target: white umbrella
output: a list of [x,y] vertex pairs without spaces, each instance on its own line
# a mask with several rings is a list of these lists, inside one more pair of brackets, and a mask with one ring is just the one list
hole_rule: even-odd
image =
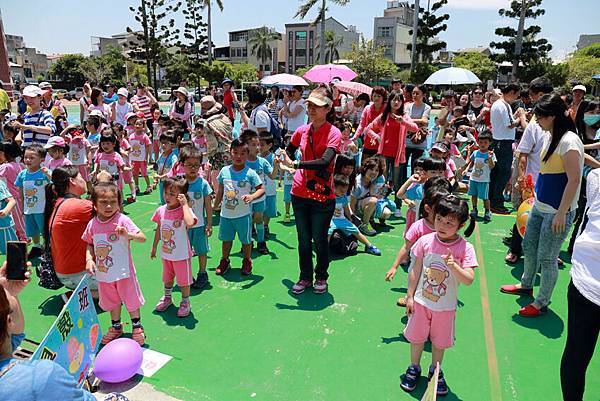
[[284,73],[284,74],[271,75],[264,78],[260,81],[261,84],[267,86],[279,85],[282,86],[296,86],[294,85],[308,86],[309,85],[306,80],[299,76]]
[[471,71],[466,69],[455,67],[451,67],[436,71],[428,77],[424,84],[431,85],[448,85],[471,84],[481,83],[480,79]]

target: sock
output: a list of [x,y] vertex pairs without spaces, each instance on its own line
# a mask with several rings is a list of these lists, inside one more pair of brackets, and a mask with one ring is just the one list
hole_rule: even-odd
[[120,319],[118,320],[111,320],[112,326],[113,328],[117,330],[121,330],[122,329],[122,325]]
[[260,243],[265,241],[265,234],[264,225],[262,224],[257,224],[256,229],[257,242]]
[[172,291],[172,287],[169,288],[167,287],[164,288],[164,293],[166,297],[171,297]]
[[132,318],[131,320],[133,329],[134,328],[140,328],[142,327],[141,323],[140,318]]
[[182,299],[181,303],[189,303],[190,301],[189,302],[189,297],[183,297],[182,295]]

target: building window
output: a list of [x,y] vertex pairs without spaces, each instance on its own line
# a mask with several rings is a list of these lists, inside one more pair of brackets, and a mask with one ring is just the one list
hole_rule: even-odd
[[390,27],[379,27],[378,29],[377,36],[382,37],[391,37],[392,35],[392,28]]
[[247,57],[247,48],[243,48],[241,49],[242,51],[242,57]]
[[238,33],[234,33],[230,34],[230,41],[246,41],[248,37],[248,33],[246,32],[236,32]]
[[306,40],[307,35],[306,31],[297,31],[296,34],[296,40]]
[[295,55],[297,56],[295,57],[306,57],[306,49],[296,49]]
[[312,49],[314,46],[314,31],[310,31],[309,34],[309,49]]

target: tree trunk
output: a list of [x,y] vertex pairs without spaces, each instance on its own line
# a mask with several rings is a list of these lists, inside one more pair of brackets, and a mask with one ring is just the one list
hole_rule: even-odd
[[207,29],[208,37],[208,64],[211,65],[212,63],[212,38],[211,11],[211,2],[212,0],[208,2],[207,12],[208,10],[207,21],[208,26],[207,24],[208,31]]
[[412,50],[411,48],[411,66],[410,68],[411,74],[414,74],[416,68],[417,60],[417,51],[416,47],[417,43],[418,30],[419,8],[420,10],[419,0],[415,0],[414,8],[413,25]]
[[[326,62],[325,51],[325,16],[326,0],[322,0],[322,8],[321,25],[320,46],[321,52],[320,50],[320,55],[319,60],[321,64],[325,64]],[[308,63],[305,64],[308,65]]]
[[517,76],[518,66],[522,49],[523,36],[525,20],[526,12],[528,7],[527,0],[522,0],[521,7],[517,36],[515,40],[515,51],[512,68],[511,77],[512,82],[517,82]]
[[149,56],[150,54],[150,48],[148,26],[148,20],[147,16],[145,0],[141,0],[142,16],[144,35],[145,55],[147,79],[148,79],[148,85],[151,85],[151,64]]

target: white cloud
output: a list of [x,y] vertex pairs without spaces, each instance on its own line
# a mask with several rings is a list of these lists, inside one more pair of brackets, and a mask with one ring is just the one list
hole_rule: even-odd
[[497,10],[501,8],[506,8],[510,6],[511,0],[448,0],[447,8],[473,9],[486,9]]

